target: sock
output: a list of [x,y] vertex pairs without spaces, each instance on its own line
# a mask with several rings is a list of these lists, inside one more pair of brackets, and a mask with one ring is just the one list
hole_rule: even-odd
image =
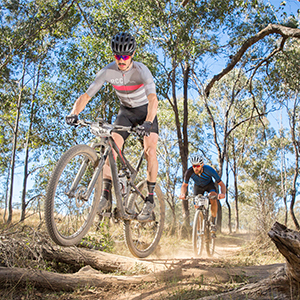
[[211,217],[211,223],[215,225],[215,223],[216,217]]
[[107,178],[103,179],[103,189],[102,194],[108,201],[110,198],[111,191],[112,181],[109,179],[105,179]]
[[154,203],[154,190],[156,182],[151,182],[147,181],[148,192],[148,196],[147,197],[149,202],[150,200],[150,203]]

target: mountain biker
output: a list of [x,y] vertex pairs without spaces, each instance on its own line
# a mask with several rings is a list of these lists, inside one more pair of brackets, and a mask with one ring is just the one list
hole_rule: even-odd
[[[185,200],[189,180],[191,177],[194,181],[194,195],[202,194],[203,195],[205,191],[208,192],[208,196],[211,204],[211,232],[214,236],[217,230],[216,219],[218,208],[216,197],[217,196],[219,200],[225,198],[226,189],[225,185],[218,174],[215,169],[208,165],[204,165],[204,161],[202,156],[198,154],[195,155],[190,158],[192,165],[184,174],[184,181],[181,187],[181,193],[179,198]],[[215,182],[221,187],[221,192],[219,195],[216,189]]]
[[[158,102],[155,84],[151,73],[147,67],[142,63],[133,60],[136,48],[136,42],[134,37],[130,33],[122,32],[115,35],[111,41],[111,48],[115,61],[109,64],[98,72],[94,81],[89,87],[86,92],[77,99],[70,114],[66,118],[66,123],[70,125],[75,125],[78,120],[78,115],[85,107],[89,101],[99,90],[105,82],[111,83],[115,90],[120,102],[120,108],[114,124],[125,126],[137,126],[137,132],[144,140],[144,150],[147,163],[147,179],[148,193],[142,210],[137,219],[141,221],[148,221],[155,206],[153,196],[158,170],[158,163],[156,155],[156,150],[158,138],[158,129],[157,112]],[[98,210],[100,212],[111,207],[111,190],[112,182],[108,159],[104,167],[103,191],[101,197]],[[129,135],[126,131],[112,132],[112,136],[120,150]]]

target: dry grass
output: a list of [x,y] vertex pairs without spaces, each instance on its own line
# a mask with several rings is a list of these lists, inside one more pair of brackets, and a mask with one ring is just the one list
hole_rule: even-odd
[[[42,257],[39,246],[44,243],[52,244],[46,232],[45,227],[39,215],[34,215],[19,224],[20,215],[17,211],[13,218],[13,225],[9,227],[0,222],[0,257],[2,266],[28,268],[70,273],[74,271],[70,266],[46,261]],[[217,239],[216,252],[214,259],[202,260],[211,268],[227,268],[263,265],[285,262],[283,258],[268,237],[250,237],[249,231],[236,234],[219,234]],[[154,299],[182,300],[195,299],[241,286],[248,282],[248,278],[243,276],[231,277],[230,281],[224,283],[219,281],[210,279],[204,276],[183,279],[175,278],[166,282],[147,283],[137,286],[127,287],[123,292],[132,295],[145,294],[160,290],[165,292]],[[72,293],[59,293],[37,289],[29,282],[26,287],[10,286],[0,289],[0,299],[108,299],[113,293],[117,294],[122,292],[118,287],[114,290],[96,289],[77,290]],[[123,225],[105,222],[99,227],[99,223],[95,222],[96,226],[92,227],[87,237],[92,246],[105,245],[109,251],[116,254],[132,257],[126,247],[123,235]],[[164,234],[155,253],[150,256],[150,260],[160,258],[177,259],[192,258],[193,256],[191,240],[183,239],[178,236],[172,236]],[[227,255],[224,249],[230,249]]]

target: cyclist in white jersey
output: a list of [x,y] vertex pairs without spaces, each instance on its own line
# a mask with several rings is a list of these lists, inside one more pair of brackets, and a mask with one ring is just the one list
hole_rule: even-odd
[[[111,47],[115,60],[98,72],[94,81],[83,95],[77,99],[70,114],[66,118],[67,125],[75,125],[78,120],[78,115],[85,107],[90,100],[99,90],[105,82],[111,83],[114,88],[121,103],[120,108],[115,124],[126,126],[137,126],[137,133],[144,138],[144,149],[147,162],[147,177],[148,195],[146,198],[144,206],[138,217],[139,221],[148,221],[155,206],[153,196],[158,170],[158,163],[156,155],[156,150],[158,138],[158,124],[156,115],[157,113],[158,102],[156,94],[156,90],[152,75],[148,68],[144,64],[133,61],[136,47],[136,42],[133,36],[128,33],[119,33],[112,38]],[[104,168],[103,192],[101,196],[99,207],[99,211],[110,208],[111,204],[111,189],[112,181],[108,160]],[[120,150],[129,134],[126,132],[112,132],[113,137]]]

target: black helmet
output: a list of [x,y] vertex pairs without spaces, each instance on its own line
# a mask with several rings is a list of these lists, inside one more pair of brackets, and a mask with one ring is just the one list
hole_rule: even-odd
[[136,42],[134,38],[131,34],[127,33],[118,33],[112,38],[111,43],[111,47],[113,54],[122,55],[132,55],[136,48]]

